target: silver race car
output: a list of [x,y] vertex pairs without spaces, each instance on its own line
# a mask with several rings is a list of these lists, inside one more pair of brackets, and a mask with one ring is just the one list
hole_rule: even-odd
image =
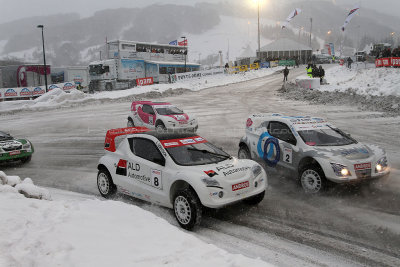
[[267,166],[273,168],[300,179],[303,189],[308,193],[317,193],[327,187],[327,180],[337,183],[348,183],[380,178],[389,174],[390,169],[385,151],[377,146],[359,143],[349,135],[343,132],[332,124],[321,118],[306,117],[300,116],[293,117],[276,114],[256,114],[249,117],[246,124],[246,135],[240,140],[238,157],[242,159],[254,159],[260,161],[264,161]]

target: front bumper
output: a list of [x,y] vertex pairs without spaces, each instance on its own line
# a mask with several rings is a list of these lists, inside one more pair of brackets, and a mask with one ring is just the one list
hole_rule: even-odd
[[[209,208],[221,208],[225,206],[230,205],[261,193],[266,190],[267,186],[267,176],[263,170],[263,174],[254,179],[250,179],[249,183],[249,187],[233,191],[231,186],[223,188],[211,187],[207,187],[204,193],[200,198],[203,205]],[[221,192],[223,196],[220,196]]]
[[379,179],[387,176],[390,174],[390,170],[388,170],[378,173],[371,173],[371,175],[370,176],[362,177],[358,177],[354,175],[346,177],[331,176],[326,178],[331,181],[339,184],[350,183],[357,183],[370,180]]
[[21,150],[17,151],[20,153],[16,154],[13,153],[17,153],[14,151],[10,152],[0,153],[0,162],[15,160],[16,160],[30,156],[33,154],[33,151],[29,152],[25,150]]

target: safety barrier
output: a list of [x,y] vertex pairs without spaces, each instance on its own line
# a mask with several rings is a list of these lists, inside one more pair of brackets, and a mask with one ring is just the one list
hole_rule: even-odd
[[[45,86],[39,86],[35,87],[26,87],[4,88],[0,88],[0,101],[4,100],[5,99],[19,99],[34,98],[44,94],[45,92]],[[76,89],[76,85],[72,82],[64,82],[66,83],[52,84],[48,86],[48,91],[50,91],[56,88],[59,88],[65,90],[63,91],[68,91],[72,89]]]

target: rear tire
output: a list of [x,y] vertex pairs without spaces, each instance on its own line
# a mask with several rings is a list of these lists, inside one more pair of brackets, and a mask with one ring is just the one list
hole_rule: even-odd
[[241,145],[238,152],[238,158],[241,159],[251,159],[251,155],[249,150],[247,146],[245,145]]
[[156,130],[157,132],[161,131],[165,131],[166,129],[166,128],[163,122],[157,122],[156,126]]
[[244,203],[248,205],[256,205],[260,203],[264,198],[265,194],[265,191],[262,192],[256,195],[243,200]]
[[110,173],[105,169],[100,169],[98,173],[97,179],[97,183],[98,189],[101,195],[105,198],[110,198],[116,194],[116,187],[112,180]]
[[324,174],[322,170],[319,166],[311,165],[309,165],[304,167],[300,174],[300,180],[303,190],[308,194],[316,194],[321,192],[325,190],[327,186],[327,181]]
[[181,227],[187,230],[192,230],[195,226],[199,224],[201,220],[202,210],[202,206],[200,201],[196,193],[191,189],[189,188],[178,192],[174,198],[174,210],[175,216],[178,222]]

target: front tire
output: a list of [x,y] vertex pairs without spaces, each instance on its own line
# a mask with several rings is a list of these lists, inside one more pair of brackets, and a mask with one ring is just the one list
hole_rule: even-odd
[[316,194],[326,189],[327,183],[327,181],[323,172],[319,167],[311,165],[304,167],[300,175],[300,180],[303,190],[308,194]]
[[156,130],[157,132],[161,131],[165,131],[166,129],[166,128],[163,122],[159,121],[161,122],[157,122],[156,126]]
[[251,159],[251,155],[249,150],[247,146],[243,145],[241,145],[238,152],[238,158],[241,159]]
[[32,155],[25,157],[21,159],[22,164],[23,163],[27,163],[31,161],[32,157]]
[[248,205],[256,205],[260,203],[264,198],[265,194],[265,191],[262,192],[256,195],[243,200],[244,203]]
[[178,222],[181,227],[187,230],[192,230],[195,226],[199,224],[201,220],[202,210],[202,206],[200,201],[198,197],[195,192],[191,189],[186,189],[177,193],[174,199],[174,210],[175,216]]
[[98,189],[101,195],[105,198],[109,198],[113,197],[116,193],[116,187],[112,180],[110,173],[105,169],[100,169],[98,173],[97,179],[97,183]]

